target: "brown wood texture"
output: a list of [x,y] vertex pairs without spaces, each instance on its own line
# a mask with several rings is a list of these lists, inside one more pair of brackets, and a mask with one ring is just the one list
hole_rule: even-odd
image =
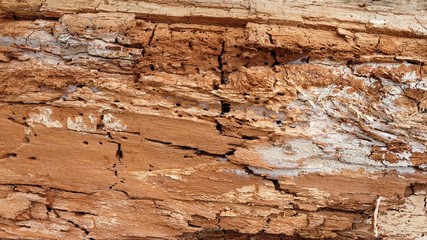
[[427,3],[423,1],[373,1],[321,0],[317,1],[157,0],[0,0],[0,239],[427,239]]

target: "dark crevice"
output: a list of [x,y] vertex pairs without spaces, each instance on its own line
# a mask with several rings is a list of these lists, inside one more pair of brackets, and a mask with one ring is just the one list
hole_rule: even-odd
[[274,50],[270,50],[270,55],[272,56],[274,63],[273,61],[272,67],[276,66],[280,64],[277,59],[276,52]]
[[282,189],[278,180],[276,179],[269,178],[265,176],[258,174],[254,173],[249,167],[250,166],[244,166],[243,168],[248,175],[252,175],[257,177],[261,177],[264,180],[271,181],[273,184],[275,190],[281,193],[293,195],[295,197],[296,197],[296,193],[293,193],[285,189]]
[[131,199],[131,198],[127,191],[122,190],[118,189],[114,189],[114,191],[123,193],[127,198],[127,199]]
[[10,117],[9,116],[8,120],[14,123],[28,127],[29,127],[28,123],[26,122],[20,122],[14,118]]
[[173,144],[170,142],[166,142],[158,140],[145,138],[145,140],[151,142],[161,144],[169,147],[187,151],[192,150],[196,155],[201,156],[221,157],[224,158],[228,156],[233,155],[235,151],[235,149],[231,149],[231,150],[223,154],[211,153],[207,151],[193,147],[189,146],[177,145]]
[[[116,160],[117,162],[112,164],[111,168],[106,169],[114,173],[114,177],[116,178],[119,177],[119,172],[117,166],[118,164],[121,165],[123,164],[123,160],[124,154],[122,150],[122,144],[118,142],[113,141],[109,141],[116,144],[117,144],[117,149],[115,155]],[[121,181],[118,181],[109,186],[108,190],[114,190],[113,188],[120,183],[124,183],[125,179],[126,178],[121,177],[120,180]]]
[[78,194],[82,194],[89,195],[93,194],[93,192],[91,193],[78,191],[72,190],[67,190],[59,188],[58,188],[51,187],[46,189],[50,190],[54,190],[66,192]]
[[88,215],[93,216],[97,216],[99,215],[90,212],[82,211],[71,211],[67,209],[62,209],[58,208],[48,207],[49,212],[50,211],[54,210],[55,211],[60,211],[73,213],[80,216]]
[[278,180],[276,179],[267,179],[269,180],[273,183],[275,190],[281,192],[280,184]]
[[236,150],[237,149],[233,149],[224,154],[227,156],[231,156],[234,155],[234,154]]
[[7,153],[2,156],[0,156],[0,160],[1,159],[16,158],[17,156],[17,154],[12,152],[13,153]]
[[[154,204],[159,205],[155,203],[157,202],[155,201],[159,201],[161,202],[164,200],[162,199],[151,197],[139,197],[133,196],[128,198],[129,200],[133,200],[137,201],[140,200],[149,201],[153,201]],[[122,190],[118,190],[116,191],[121,191],[122,193]]]
[[415,192],[415,183],[410,183],[410,185],[406,188],[405,192],[405,196],[409,196],[414,194]]
[[148,47],[150,47],[151,43],[153,40],[155,32],[156,32],[157,24],[155,24],[153,30],[152,32],[151,30],[151,33],[150,38],[149,38],[146,46],[142,46],[141,54],[144,58]]
[[225,73],[223,69],[223,55],[225,51],[225,41],[222,41],[221,44],[221,51],[219,56],[218,54],[218,68],[220,71],[221,84],[227,84],[228,82],[228,81],[225,76]]
[[154,143],[158,143],[164,145],[173,145],[171,144],[173,143],[164,141],[153,139],[147,138],[143,138],[146,140]]
[[230,112],[231,110],[231,104],[227,102],[222,100],[221,103],[221,115],[223,115]]
[[[31,105],[38,106],[52,106],[50,102],[43,101],[37,102],[32,102],[16,101],[0,101],[0,103],[4,103],[12,105],[26,105],[33,106]],[[6,95],[2,95],[3,98]]]
[[[157,25],[156,23],[152,31],[146,46],[149,47],[150,47],[151,44],[154,37],[157,26]],[[145,56],[145,46],[143,49],[143,56]]]
[[189,222],[191,221],[187,221],[187,225],[190,227],[197,228],[201,228],[201,226],[192,224],[192,223]]
[[[371,214],[373,210],[364,210],[350,209],[346,209],[335,207],[320,207],[318,208],[317,208],[316,212],[320,212],[324,211],[331,212],[335,212],[346,213],[364,215],[370,216],[373,214]],[[304,211],[309,212],[311,211],[298,209],[299,212]]]
[[136,135],[140,136],[142,134],[139,132],[135,132],[123,131],[119,131],[120,133],[124,133],[129,134]]
[[257,136],[252,136],[242,135],[241,138],[245,140],[255,140],[260,138]]
[[424,199],[424,209],[426,209],[427,207],[427,194]]
[[227,240],[236,239],[244,239],[248,240],[252,239],[257,240],[255,239],[282,240],[290,240],[305,239],[295,235],[275,234],[263,232],[253,233],[241,233],[237,231],[229,230],[222,229],[219,225],[219,223],[216,223],[218,229],[214,230],[203,230],[195,232],[187,233],[182,234],[182,235],[177,237],[177,239],[223,239]]
[[115,154],[117,161],[118,159],[119,163],[121,163],[124,155],[123,156],[123,152],[121,148],[121,144],[119,143],[118,143],[117,142],[118,148],[116,152],[116,156]]
[[[117,165],[118,164],[114,163],[111,168],[108,168],[106,169],[113,172],[115,177],[118,177],[118,171],[116,167]],[[111,187],[110,188],[111,190]]]
[[407,63],[415,65],[420,65],[420,66],[424,65],[424,64],[423,60],[413,59],[408,58],[394,57],[393,60],[395,60],[397,62],[403,63]]
[[256,174],[247,166],[244,166],[243,168],[248,175],[254,175],[258,177],[260,176]]
[[63,220],[66,221],[74,226],[74,227],[79,229],[83,231],[87,237],[90,233],[91,232],[87,229],[83,227],[71,220],[60,217],[58,213],[55,211],[60,211],[62,210],[58,210],[50,209],[56,214],[58,218]]
[[223,127],[216,119],[215,121],[216,126],[215,124],[215,126],[217,131],[222,135],[224,131],[223,132]]
[[[5,13],[6,15],[1,17],[4,19],[9,19],[15,21],[22,21],[35,20],[40,18],[41,17],[37,14],[31,15],[17,15],[13,12],[7,12]],[[42,19],[48,21],[58,21],[60,18],[61,17],[49,16],[43,16]],[[37,13],[41,13],[39,12],[34,12]]]
[[112,190],[118,183],[119,185],[119,182],[117,182],[115,183],[110,186],[109,186],[108,190]]

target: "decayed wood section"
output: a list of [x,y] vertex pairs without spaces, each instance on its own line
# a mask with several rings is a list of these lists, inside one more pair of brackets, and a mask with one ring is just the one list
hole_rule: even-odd
[[297,1],[177,0],[173,1],[103,0],[0,0],[0,238],[53,239],[271,239],[333,238],[340,239],[427,239],[427,152],[427,4],[423,1]]

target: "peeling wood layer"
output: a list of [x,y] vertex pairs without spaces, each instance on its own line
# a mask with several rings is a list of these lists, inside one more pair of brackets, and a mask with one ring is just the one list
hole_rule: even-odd
[[167,3],[156,1],[0,1],[0,94],[0,238],[68,239],[225,239],[306,239],[424,239],[427,235],[426,187],[427,151],[427,60],[426,17],[422,14],[427,8],[422,1],[402,5],[389,1],[334,2],[330,1],[308,4],[302,1],[178,1]]

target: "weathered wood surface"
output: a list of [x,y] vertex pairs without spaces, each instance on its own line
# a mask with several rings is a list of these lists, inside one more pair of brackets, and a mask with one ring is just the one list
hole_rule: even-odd
[[203,1],[199,0],[151,1],[97,0],[93,1],[31,0],[0,0],[0,238],[51,239],[247,239],[352,238],[427,239],[427,180],[426,176],[427,160],[427,4],[423,1]]

